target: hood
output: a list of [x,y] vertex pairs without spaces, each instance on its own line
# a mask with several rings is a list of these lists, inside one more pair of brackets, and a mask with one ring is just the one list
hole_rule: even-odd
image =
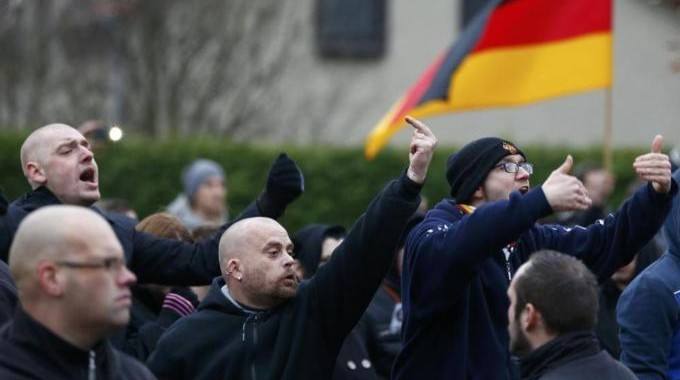
[[222,292],[221,288],[226,284],[222,277],[216,277],[210,286],[209,292],[199,305],[197,310],[202,310],[207,309],[219,311],[227,314],[246,315],[246,313],[230,302]]
[[[672,207],[667,217],[663,228],[665,237],[668,245],[668,251],[675,256],[680,257],[680,196],[676,195],[673,200]],[[680,183],[680,170],[676,170],[673,174],[673,179],[678,183]]]
[[310,224],[297,231],[293,237],[295,257],[300,263],[304,269],[305,274],[303,278],[307,279],[313,276],[318,269],[320,261],[321,255],[322,244],[325,238],[329,236],[345,235],[345,231],[344,227],[337,225],[315,224]]

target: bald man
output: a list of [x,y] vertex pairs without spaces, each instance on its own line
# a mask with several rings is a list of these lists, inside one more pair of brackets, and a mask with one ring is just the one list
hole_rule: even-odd
[[420,193],[437,140],[425,125],[413,119],[408,120],[415,128],[410,148],[410,163],[406,174],[388,184],[369,205],[366,213],[357,220],[345,239],[335,250],[328,263],[320,268],[312,279],[301,282],[294,269],[293,245],[286,230],[274,220],[266,218],[245,219],[231,226],[220,239],[220,264],[222,276],[216,279],[197,312],[175,323],[160,340],[148,363],[152,371],[161,379],[330,379],[336,357],[344,340],[366,309],[391,263],[401,231],[420,203]]
[[49,206],[28,215],[19,227],[10,250],[9,266],[17,285],[20,303],[13,320],[0,329],[0,379],[74,379],[78,378],[99,379],[154,379],[153,375],[141,364],[112,348],[105,338],[128,322],[131,303],[130,287],[136,280],[135,275],[126,268],[122,248],[109,224],[98,214],[85,208],[73,206]]
[[[47,205],[65,204],[89,207],[100,198],[99,183],[99,171],[88,141],[76,129],[64,124],[50,124],[31,133],[22,145],[20,154],[22,170],[32,190],[10,205],[4,226],[0,226],[0,258],[5,260],[8,247],[21,220],[33,211]],[[217,254],[218,238],[228,225],[224,224],[215,237],[196,244],[158,238],[151,235],[134,231],[135,222],[119,215],[104,215],[121,243],[129,267],[137,276],[140,283],[153,283],[165,285],[205,285],[220,274]],[[274,163],[270,171],[266,188],[262,195],[242,213],[241,217],[261,215],[276,218],[282,214],[286,206],[303,192],[302,174],[295,162],[282,154]]]

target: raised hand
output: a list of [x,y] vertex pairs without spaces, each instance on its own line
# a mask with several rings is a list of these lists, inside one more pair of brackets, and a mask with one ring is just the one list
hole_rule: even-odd
[[281,216],[288,205],[300,196],[304,191],[304,177],[302,171],[294,160],[289,157],[285,153],[281,153],[273,163],[269,172],[265,189],[262,194],[258,197],[257,202],[262,215],[275,219]]
[[407,171],[407,176],[413,181],[420,184],[424,183],[427,173],[429,165],[432,159],[433,153],[438,143],[437,139],[429,128],[422,122],[414,118],[407,116],[404,120],[414,128],[409,151],[409,167]]
[[652,143],[651,152],[637,157],[633,164],[636,173],[641,180],[650,181],[656,192],[663,193],[668,193],[671,188],[671,164],[668,155],[661,153],[664,138],[660,135],[656,135]]
[[579,179],[569,174],[573,165],[573,158],[569,154],[562,165],[553,171],[543,184],[542,189],[553,211],[567,211],[584,210],[590,207],[592,203],[585,188]]

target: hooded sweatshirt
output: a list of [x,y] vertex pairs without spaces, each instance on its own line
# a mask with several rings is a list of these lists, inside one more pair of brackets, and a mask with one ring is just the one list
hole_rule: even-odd
[[525,195],[513,191],[508,199],[487,203],[474,210],[449,199],[440,202],[408,236],[402,276],[402,297],[404,316],[402,339],[404,346],[395,363],[393,379],[511,379],[517,377],[516,366],[510,357],[507,313],[509,302],[506,292],[515,270],[537,250],[550,249],[578,257],[591,269],[601,282],[610,277],[617,268],[628,263],[639,249],[652,238],[665,219],[678,186],[673,181],[671,193],[659,194],[648,184],[640,188],[616,213],[586,228],[534,224],[538,219],[552,212],[541,187],[534,188]]
[[[676,196],[673,201],[673,206],[664,225],[664,233],[669,247],[660,258],[646,269],[627,286],[620,297],[617,309],[617,319],[620,327],[619,336],[621,351],[621,361],[627,366],[641,379],[680,379],[680,197]],[[680,181],[680,170],[676,170],[673,176],[676,181]]]
[[344,240],[335,250],[328,263],[320,268],[314,277],[301,283],[295,296],[270,309],[264,310],[252,310],[227,297],[229,293],[220,277],[215,280],[208,295],[195,313],[178,321],[164,334],[148,361],[149,367],[161,379],[201,379],[282,380],[329,379],[341,345],[368,305],[392,261],[398,238],[408,219],[418,206],[420,186],[403,176],[399,180],[393,181],[371,202],[365,214],[359,218]]

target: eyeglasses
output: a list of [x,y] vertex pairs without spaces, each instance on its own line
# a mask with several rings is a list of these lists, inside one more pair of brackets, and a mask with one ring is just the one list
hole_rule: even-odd
[[513,162],[501,162],[494,167],[498,168],[502,168],[505,172],[509,173],[514,174],[518,173],[520,168],[524,169],[529,175],[533,174],[533,164],[526,162],[517,163]]
[[120,272],[125,265],[125,262],[123,258],[115,257],[109,257],[111,258],[106,258],[98,262],[91,262],[61,261],[57,261],[56,264],[62,266],[69,268],[82,269],[104,269],[107,271],[116,273]]

